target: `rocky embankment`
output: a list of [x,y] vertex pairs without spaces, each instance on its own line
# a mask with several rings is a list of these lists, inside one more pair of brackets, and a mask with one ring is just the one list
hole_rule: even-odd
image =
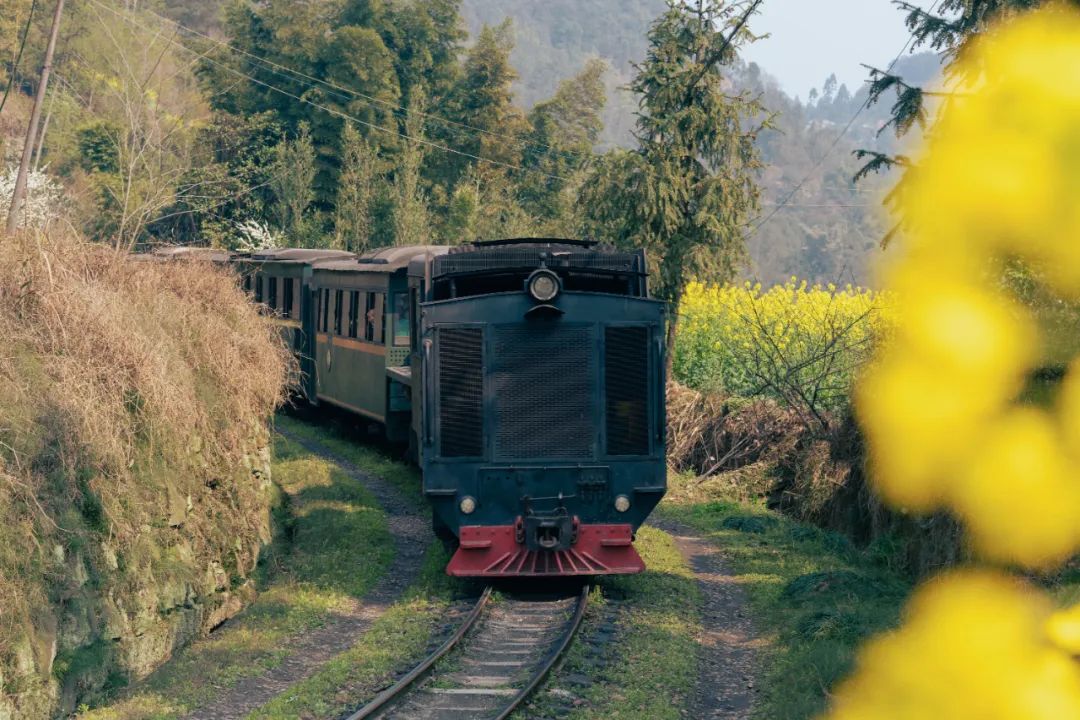
[[199,262],[141,262],[71,236],[27,234],[0,239],[0,476],[0,718],[35,720],[70,712],[102,692],[146,675],[178,648],[236,613],[252,598],[259,551],[270,538],[269,418],[284,388],[289,361],[274,332],[247,301],[227,272]]

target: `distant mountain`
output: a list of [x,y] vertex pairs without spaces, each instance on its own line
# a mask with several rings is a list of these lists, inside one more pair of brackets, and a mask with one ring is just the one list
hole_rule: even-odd
[[[852,180],[860,165],[852,153],[859,148],[895,153],[898,144],[890,128],[879,133],[888,120],[891,97],[858,113],[867,97],[866,85],[854,91],[827,79],[805,104],[785,94],[766,69],[750,63],[735,73],[734,84],[760,92],[767,107],[778,113],[775,129],[761,134],[760,147],[767,166],[762,174],[763,218],[770,218],[748,241],[752,262],[746,276],[767,283],[781,282],[794,275],[814,281],[860,284],[871,283],[871,265],[889,223],[879,202],[896,177],[875,175],[855,185]],[[644,58],[648,25],[667,7],[662,0],[463,0],[463,15],[472,34],[482,26],[513,18],[517,42],[512,61],[521,76],[517,86],[520,101],[528,106],[551,95],[560,80],[577,73],[589,57],[602,57],[612,65],[602,147],[631,144],[637,100],[623,88],[632,77],[632,63]],[[893,70],[913,84],[923,84],[941,71],[937,56],[927,53],[903,58]],[[856,120],[838,141],[838,136],[858,112]],[[781,208],[776,207],[791,194],[790,200]]]

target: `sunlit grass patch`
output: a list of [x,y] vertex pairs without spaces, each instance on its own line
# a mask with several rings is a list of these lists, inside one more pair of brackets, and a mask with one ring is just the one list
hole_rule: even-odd
[[277,440],[272,475],[282,492],[278,516],[278,535],[263,561],[260,596],[248,610],[209,637],[194,644],[152,675],[130,695],[110,705],[80,715],[87,720],[128,720],[175,717],[205,704],[243,678],[258,675],[278,665],[290,653],[288,639],[320,626],[355,599],[364,595],[385,572],[392,561],[393,547],[384,515],[364,486],[330,463],[315,456],[289,440]]
[[[673,720],[684,717],[685,707],[697,679],[698,649],[695,637],[700,628],[701,595],[691,571],[669,534],[646,526],[638,532],[636,546],[649,568],[641,575],[604,578],[598,582],[600,590],[591,600],[589,612],[561,670],[548,681],[548,687],[580,696],[578,706],[551,708],[558,698],[541,690],[536,705],[526,712],[527,717],[565,717],[575,719]],[[601,650],[591,649],[587,638],[595,638],[612,616],[618,627],[610,642]],[[566,683],[566,677],[585,676],[591,683],[583,689]],[[609,602],[619,605],[615,615],[606,612]]]
[[389,482],[399,489],[405,497],[418,506],[424,503],[419,473],[416,468],[402,461],[392,459],[380,450],[357,442],[346,435],[344,430],[330,421],[323,424],[310,424],[280,412],[275,419],[277,427],[295,437],[320,444],[343,459]]

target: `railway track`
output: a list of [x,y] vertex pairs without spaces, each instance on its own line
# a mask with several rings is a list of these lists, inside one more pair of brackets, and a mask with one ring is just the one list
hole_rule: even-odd
[[464,620],[448,640],[394,685],[381,693],[347,720],[378,718],[385,720],[503,720],[521,705],[540,684],[564,653],[581,623],[588,600],[589,586],[585,585],[577,597],[555,600],[533,600],[522,598],[492,600],[490,587],[486,589]]

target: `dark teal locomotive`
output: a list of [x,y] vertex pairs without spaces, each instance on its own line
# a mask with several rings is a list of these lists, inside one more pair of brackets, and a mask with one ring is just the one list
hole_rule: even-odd
[[634,534],[665,493],[664,305],[649,298],[645,253],[629,252],[582,241],[521,239],[447,247],[390,247],[359,257],[340,252],[286,249],[234,256],[229,261],[241,271],[245,288],[272,313],[300,357],[304,394],[313,405],[330,404],[378,423],[390,439],[408,445],[419,462],[437,533],[458,538],[459,546],[446,571],[457,576],[595,575],[639,572],[645,567],[633,547]]
[[664,305],[648,298],[646,265],[643,252],[628,253],[579,242],[526,240],[474,244],[412,259],[408,281],[418,309],[411,360],[414,407],[412,426],[418,440],[425,493],[433,505],[436,524],[458,536],[461,544],[447,571],[457,576],[632,573],[644,568],[632,545],[633,534],[665,493]]

